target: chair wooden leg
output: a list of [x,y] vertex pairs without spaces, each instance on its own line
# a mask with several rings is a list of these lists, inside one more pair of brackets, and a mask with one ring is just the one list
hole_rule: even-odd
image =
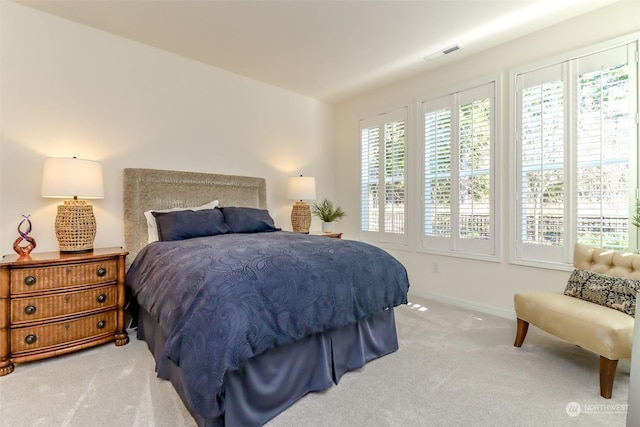
[[522,345],[525,339],[528,330],[529,324],[529,323],[518,318],[517,321],[517,332],[514,344],[514,346],[519,347]]
[[615,376],[618,360],[611,360],[600,355],[600,361],[599,365],[600,369],[600,393],[603,398],[610,399],[612,395],[613,384]]

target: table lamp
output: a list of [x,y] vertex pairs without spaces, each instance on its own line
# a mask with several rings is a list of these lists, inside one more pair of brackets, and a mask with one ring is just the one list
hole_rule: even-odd
[[310,205],[303,200],[314,200],[316,196],[315,177],[304,177],[301,175],[298,177],[291,177],[288,179],[287,198],[291,200],[297,200],[292,209],[291,218],[293,232],[304,233],[308,234],[311,223],[311,216]]
[[44,165],[41,192],[42,197],[53,198],[73,198],[58,206],[55,224],[55,231],[61,253],[79,253],[92,251],[96,232],[96,223],[92,205],[81,199],[100,199],[104,197],[103,177],[101,163],[94,161],[75,158],[46,158]]

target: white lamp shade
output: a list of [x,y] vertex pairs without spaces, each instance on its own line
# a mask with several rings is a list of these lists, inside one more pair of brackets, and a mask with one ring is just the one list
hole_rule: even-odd
[[49,158],[45,159],[42,181],[41,193],[42,197],[57,198],[70,198],[75,197],[85,199],[99,199],[104,198],[104,190],[102,168],[101,163],[94,161],[81,159],[73,158]]
[[313,200],[316,198],[316,194],[315,177],[306,177],[301,176],[297,177],[291,177],[288,179],[287,198],[291,200]]

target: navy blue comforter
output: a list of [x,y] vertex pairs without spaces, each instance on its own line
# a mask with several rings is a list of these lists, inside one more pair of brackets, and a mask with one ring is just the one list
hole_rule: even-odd
[[230,234],[168,242],[155,242],[146,246],[138,255],[127,274],[126,282],[140,305],[153,315],[165,332],[167,339],[164,354],[181,368],[191,406],[201,417],[212,418],[223,413],[223,384],[226,371],[240,368],[246,360],[271,348],[289,343],[309,335],[353,323],[369,315],[407,302],[408,281],[406,271],[397,260],[381,249],[361,242],[284,232],[248,234]]

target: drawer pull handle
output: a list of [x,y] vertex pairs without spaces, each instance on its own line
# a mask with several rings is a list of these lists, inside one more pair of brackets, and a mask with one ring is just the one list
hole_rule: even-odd
[[24,280],[25,285],[30,286],[34,285],[36,282],[36,278],[33,276],[27,276]]
[[105,276],[107,272],[106,268],[102,267],[97,270],[97,276],[101,277]]
[[105,328],[106,324],[106,321],[102,320],[97,323],[97,327],[98,329],[102,329]]
[[107,299],[106,295],[105,294],[101,294],[97,296],[97,302],[102,303],[104,303]]
[[33,305],[27,305],[24,310],[25,313],[29,315],[34,314],[36,311],[36,307]]
[[28,344],[32,344],[36,342],[37,340],[37,336],[33,334],[30,334],[25,337],[25,342]]

